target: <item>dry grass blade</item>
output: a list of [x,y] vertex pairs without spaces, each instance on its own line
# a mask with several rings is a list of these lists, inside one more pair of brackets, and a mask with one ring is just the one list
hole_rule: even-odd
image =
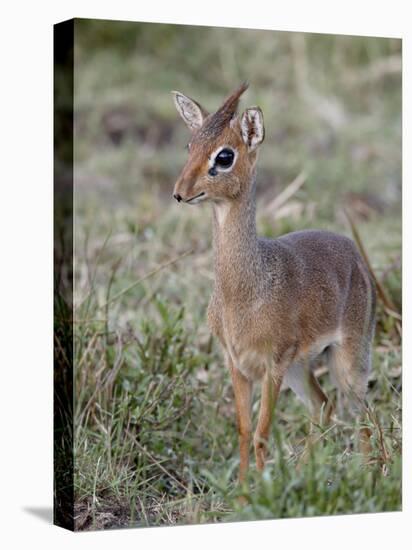
[[156,268],[145,275],[133,283],[99,306],[99,308],[105,308],[109,304],[115,301],[128,292],[134,288],[142,282],[146,280],[160,271],[174,264],[185,257],[189,255],[193,252],[193,248],[184,253],[160,265]]
[[391,462],[391,458],[384,440],[383,430],[381,424],[378,419],[376,414],[369,406],[366,410],[369,419],[378,434],[378,439],[377,437],[379,451],[379,455],[378,459],[382,465],[386,465]]
[[91,338],[88,343],[86,348],[82,354],[82,355],[76,368],[79,372],[83,365],[83,364],[91,350],[93,349],[98,335],[96,332]]
[[378,294],[388,314],[400,319],[400,315],[395,305],[390,297],[385,290],[383,286],[378,279],[373,269],[367,253],[362,241],[358,230],[351,216],[345,208],[344,211],[350,225],[353,237],[363,257],[371,275],[375,283]]
[[265,213],[278,210],[282,206],[300,189],[305,182],[307,178],[306,174],[302,171],[288,186],[267,205],[265,209]]

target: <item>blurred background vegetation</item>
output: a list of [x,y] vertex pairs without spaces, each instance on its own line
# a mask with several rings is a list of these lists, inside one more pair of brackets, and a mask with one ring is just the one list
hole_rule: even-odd
[[[77,19],[75,26],[75,409],[76,525],[78,529],[302,516],[401,509],[401,501],[401,101],[401,40],[390,39]],[[258,231],[272,238],[292,230],[315,227],[351,234],[343,208],[351,213],[375,272],[396,311],[380,306],[370,394],[374,451],[368,466],[361,466],[353,442],[353,425],[335,425],[326,433],[319,432],[320,443],[308,464],[296,470],[309,424],[306,412],[288,391],[281,393],[271,447],[271,460],[262,480],[252,472],[246,506],[238,506],[236,485],[237,439],[231,386],[216,343],[211,340],[206,323],[206,309],[213,283],[210,207],[182,208],[171,199],[173,185],[185,161],[188,132],[174,108],[169,90],[181,90],[212,111],[243,79],[251,82],[241,107],[258,104],[264,112],[266,132],[258,166]],[[320,367],[318,374],[326,388],[330,383]],[[290,196],[274,200],[287,188]]]

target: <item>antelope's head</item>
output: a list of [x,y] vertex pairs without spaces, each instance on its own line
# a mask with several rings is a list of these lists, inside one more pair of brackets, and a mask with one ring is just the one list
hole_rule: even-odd
[[245,82],[229,96],[215,113],[210,114],[197,102],[179,92],[173,92],[176,108],[191,132],[191,137],[188,145],[189,157],[175,185],[173,195],[178,202],[182,201],[189,204],[195,204],[207,200],[217,202],[234,200],[242,195],[250,186],[257,155],[257,149],[264,139],[263,113],[259,107],[252,107],[245,110],[241,117],[236,114],[240,97],[248,86]]

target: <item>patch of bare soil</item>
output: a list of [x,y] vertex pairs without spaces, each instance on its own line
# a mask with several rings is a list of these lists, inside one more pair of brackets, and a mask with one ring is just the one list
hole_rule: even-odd
[[113,501],[106,500],[103,504],[93,506],[91,499],[90,500],[82,501],[75,503],[75,512],[74,517],[75,531],[100,530],[112,528],[117,528],[129,526],[130,518],[130,504],[125,502]]

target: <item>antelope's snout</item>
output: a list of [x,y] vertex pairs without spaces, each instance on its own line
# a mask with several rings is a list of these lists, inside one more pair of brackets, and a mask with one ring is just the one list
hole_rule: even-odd
[[187,196],[182,196],[180,193],[176,192],[173,193],[173,198],[178,202],[184,202],[191,205],[196,204],[200,202],[206,198],[206,193],[202,191],[196,194],[192,194]]
[[196,204],[202,200],[206,199],[206,193],[200,189],[200,185],[196,185],[198,178],[198,173],[194,174],[192,169],[188,174],[187,169],[184,169],[180,177],[176,183],[174,187],[173,193],[173,197],[178,203],[183,202],[189,204]]
[[193,190],[193,186],[190,182],[186,182],[180,178],[179,178],[174,187],[173,194],[173,198],[178,202],[187,202],[193,196],[197,193],[193,193],[192,188]]

